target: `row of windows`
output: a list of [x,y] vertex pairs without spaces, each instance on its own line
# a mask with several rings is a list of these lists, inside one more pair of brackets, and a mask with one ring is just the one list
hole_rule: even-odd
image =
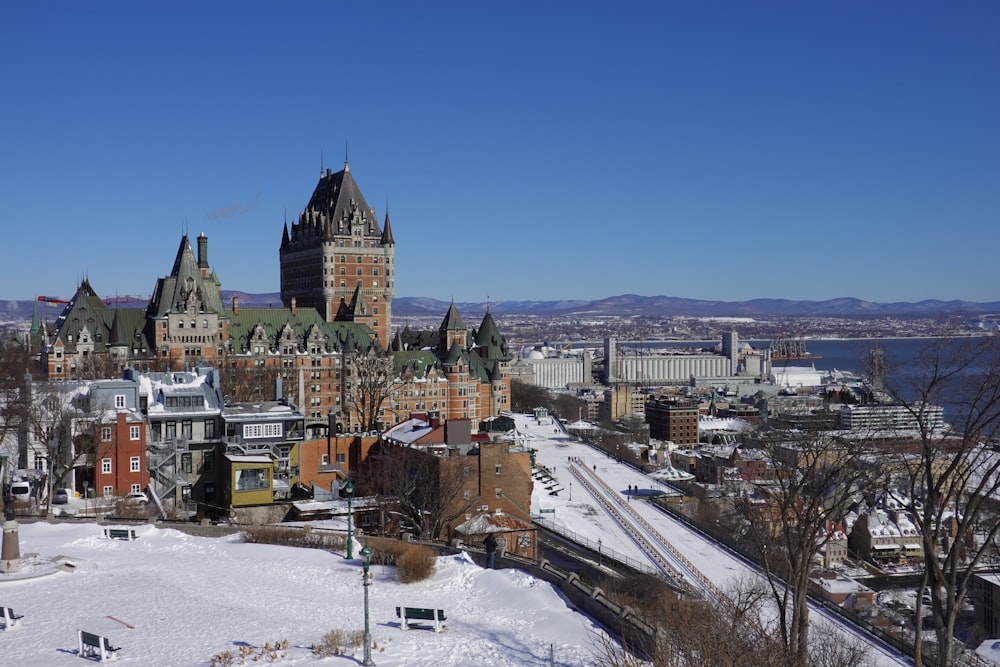
[[[101,442],[108,442],[112,440],[112,428],[109,426],[101,426],[100,436]],[[130,426],[129,435],[130,440],[136,441],[140,439],[140,426],[134,425],[135,426]]]
[[[363,258],[368,257],[365,255],[358,255],[356,258],[356,263],[359,264],[363,263]],[[372,257],[372,262],[376,264],[380,263],[381,257],[377,255]],[[346,263],[348,258],[344,255],[339,255],[339,263]],[[331,259],[330,256],[324,255],[323,261],[326,263]],[[333,256],[333,262],[336,263],[337,262],[337,258]],[[387,258],[386,262],[387,264],[391,261]]]
[[[379,268],[376,267],[372,269],[372,274],[370,275],[376,276],[380,275],[379,272]],[[341,267],[339,271],[340,276],[346,275],[346,267]],[[363,275],[363,269],[359,267],[356,272],[357,277]],[[332,271],[328,274],[327,269],[324,268],[323,275],[329,275],[333,275]]]
[[[129,471],[134,473],[141,472],[141,457],[137,456],[130,457],[129,466]],[[110,458],[103,458],[101,462],[101,470],[102,474],[111,474],[113,471],[113,460]]]
[[245,439],[258,438],[269,438],[282,437],[282,423],[266,423],[262,424],[243,424],[243,436]]
[[[102,487],[102,495],[105,497],[114,497],[114,487],[110,485],[107,485]],[[130,492],[140,492],[141,488],[139,484],[132,484],[130,488]]]

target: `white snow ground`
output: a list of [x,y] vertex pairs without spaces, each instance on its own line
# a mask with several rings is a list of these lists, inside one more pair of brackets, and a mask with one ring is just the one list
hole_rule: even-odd
[[[120,649],[115,664],[150,667],[207,666],[214,655],[227,650],[237,655],[241,643],[258,647],[288,639],[288,656],[271,665],[359,665],[362,653],[317,659],[308,648],[331,630],[360,631],[364,624],[361,562],[323,551],[241,543],[237,537],[201,538],[147,525],[139,527],[136,541],[108,540],[97,524],[20,525],[21,554],[67,555],[78,564],[77,572],[61,572],[41,578],[14,580],[0,576],[0,604],[25,616],[15,627],[0,631],[0,664],[12,667],[84,666],[77,652],[77,629],[105,635]],[[557,666],[591,665],[596,624],[571,608],[552,586],[516,570],[483,570],[464,555],[438,558],[436,574],[427,581],[406,585],[397,582],[394,568],[372,565],[373,583],[369,586],[374,663],[384,667],[418,665],[453,666],[511,665],[548,665],[551,645]],[[442,633],[422,629],[400,630],[395,606],[435,607],[446,611],[448,628]]]

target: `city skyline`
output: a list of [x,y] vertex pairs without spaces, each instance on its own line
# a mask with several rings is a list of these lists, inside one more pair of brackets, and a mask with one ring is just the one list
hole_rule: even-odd
[[[1,271],[7,299],[69,298],[84,277],[102,294],[150,295],[182,233],[211,238],[210,262],[226,290],[277,292],[282,223],[302,211],[323,167],[340,170],[347,156],[358,184],[381,222],[388,208],[397,245],[396,294],[460,301],[596,299],[627,293],[713,300],[858,298],[878,302],[940,300],[996,301],[999,192],[1000,138],[994,128],[1000,105],[995,73],[999,8],[994,4],[850,3],[827,7],[784,3],[633,3],[612,9],[600,3],[351,6],[310,3],[286,6],[221,3],[152,7],[113,2],[92,6],[36,4],[11,7],[0,44],[5,66],[5,148],[0,154],[0,208],[7,249]],[[460,283],[449,280],[452,260],[467,264]]]

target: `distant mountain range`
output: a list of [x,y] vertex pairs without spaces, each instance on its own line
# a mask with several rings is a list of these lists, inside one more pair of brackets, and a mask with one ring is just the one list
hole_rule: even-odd
[[[647,316],[654,317],[677,316],[721,317],[816,316],[863,318],[868,317],[933,317],[951,313],[970,315],[1000,313],[1000,301],[985,302],[926,300],[914,303],[908,302],[879,303],[853,298],[841,298],[822,301],[775,299],[757,299],[746,301],[713,301],[664,296],[645,296],[628,294],[597,300],[506,301],[487,302],[455,302],[460,312],[472,314],[485,312],[487,306],[496,315],[530,315],[551,317],[582,316]],[[398,297],[393,300],[393,315],[399,317],[443,317],[451,302],[425,297]],[[281,305],[280,293],[251,293],[223,290],[223,299],[226,306],[231,305],[233,296],[238,296],[243,307],[276,307]],[[8,319],[30,319],[34,301],[0,301],[0,312]],[[62,308],[60,303],[58,311],[47,305],[41,312],[43,320],[51,321]],[[121,307],[145,307],[143,303],[122,303]]]
[[[1000,312],[1000,301],[985,303],[962,301],[925,300],[915,303],[900,302],[879,303],[853,298],[842,298],[820,301],[773,299],[758,299],[736,302],[699,300],[665,296],[644,296],[628,294],[593,301],[577,300],[553,301],[501,301],[488,303],[491,312],[499,314],[519,314],[545,316],[702,316],[731,317],[810,316],[848,317],[856,318],[892,316],[903,317],[932,317],[952,313],[976,315]],[[402,297],[393,299],[393,314],[399,316],[440,315],[447,311],[449,302],[423,297]],[[472,303],[455,303],[461,312],[484,312],[487,306],[485,302]]]

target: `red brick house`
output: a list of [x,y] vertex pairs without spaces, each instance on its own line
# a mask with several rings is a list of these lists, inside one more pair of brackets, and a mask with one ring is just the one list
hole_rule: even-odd
[[135,412],[124,411],[116,413],[113,422],[99,422],[95,425],[94,484],[97,495],[104,497],[124,496],[131,492],[143,491],[149,485],[149,474],[146,463],[146,434],[145,421],[142,415]]

